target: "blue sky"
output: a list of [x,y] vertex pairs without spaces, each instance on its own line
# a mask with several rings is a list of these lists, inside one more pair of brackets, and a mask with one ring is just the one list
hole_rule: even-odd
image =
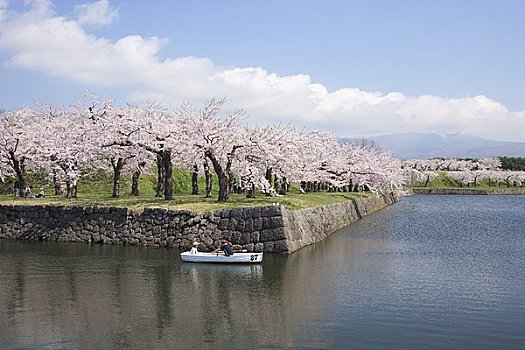
[[120,103],[156,99],[175,109],[183,100],[198,103],[213,97],[227,97],[230,108],[243,107],[252,123],[287,123],[332,131],[341,136],[362,136],[411,131],[444,133],[461,132],[502,140],[525,141],[525,22],[521,16],[525,11],[525,2],[519,0],[437,1],[233,1],[166,1],[108,0],[95,1],[37,0],[24,2],[0,0],[0,85],[0,108],[11,109],[41,101],[63,104],[72,104],[88,92],[115,99]]

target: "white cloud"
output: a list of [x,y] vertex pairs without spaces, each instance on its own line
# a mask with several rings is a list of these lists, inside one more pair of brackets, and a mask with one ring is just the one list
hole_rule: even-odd
[[78,15],[78,23],[81,25],[106,26],[110,24],[114,21],[118,19],[119,15],[118,10],[111,8],[110,4],[108,0],[100,0],[94,3],[87,3],[75,6],[75,10]]
[[0,22],[3,21],[7,14],[7,6],[8,8],[7,0],[0,0]]
[[[115,41],[89,34],[81,24],[107,23],[101,19],[112,17],[109,2],[101,1],[84,8],[86,15],[75,21],[53,14],[51,5],[47,0],[34,1],[30,11],[0,17],[0,50],[9,55],[8,66],[38,71],[50,76],[63,78],[84,84],[90,90],[105,86],[127,89],[130,98],[139,100],[156,99],[175,108],[183,101],[201,102],[212,97],[228,97],[229,105],[246,109],[251,121],[260,123],[291,122],[298,125],[331,130],[340,135],[352,136],[411,131],[444,133],[463,132],[491,138],[524,141],[525,111],[511,112],[503,105],[485,96],[480,96],[450,99],[436,96],[407,96],[399,92],[370,92],[355,88],[345,88],[330,92],[324,85],[312,82],[307,74],[280,76],[259,67],[220,67],[208,58],[184,57],[160,59],[159,52],[168,40],[156,37],[127,36]],[[86,16],[91,9],[96,15]],[[0,4],[0,14],[6,11]]]

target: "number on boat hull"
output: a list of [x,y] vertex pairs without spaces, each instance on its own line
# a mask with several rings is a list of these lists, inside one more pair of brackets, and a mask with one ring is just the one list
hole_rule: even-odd
[[250,261],[256,261],[258,259],[258,255],[251,255],[250,257]]

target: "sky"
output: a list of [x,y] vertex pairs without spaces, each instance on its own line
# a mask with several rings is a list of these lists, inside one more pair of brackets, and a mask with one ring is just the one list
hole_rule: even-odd
[[525,1],[519,0],[228,0],[102,0],[96,1],[56,0],[0,0],[0,109],[11,110],[39,103],[71,105],[90,94],[113,99],[120,105],[157,100],[174,112],[185,101],[199,105],[212,98],[227,98],[225,113],[240,108],[246,110],[247,122],[255,125],[286,124],[334,132],[337,136],[361,137],[402,132],[416,132],[446,134],[459,132],[498,140],[525,141]]

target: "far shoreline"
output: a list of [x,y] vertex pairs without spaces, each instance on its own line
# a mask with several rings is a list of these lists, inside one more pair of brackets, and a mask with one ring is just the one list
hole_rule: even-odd
[[465,189],[429,188],[413,188],[408,191],[413,194],[430,195],[525,195],[525,188],[508,188],[489,190],[483,189],[463,188]]

